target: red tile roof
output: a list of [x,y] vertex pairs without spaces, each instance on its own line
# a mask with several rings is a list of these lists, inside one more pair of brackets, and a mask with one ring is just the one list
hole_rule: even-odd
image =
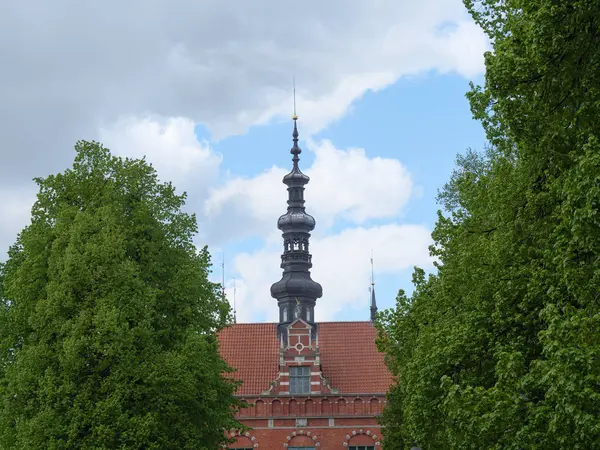
[[[318,344],[320,351],[322,368],[324,377],[329,380],[332,388],[339,389],[341,393],[385,393],[391,383],[392,378],[384,363],[383,354],[378,352],[375,343],[376,331],[370,322],[319,322]],[[279,342],[277,338],[277,325],[272,323],[253,323],[251,324],[235,324],[225,329],[219,334],[220,350],[223,357],[232,367],[238,370],[234,376],[244,382],[237,393],[241,395],[256,395],[268,389],[271,383],[278,376],[279,354]]]
[[385,393],[392,382],[392,377],[384,363],[384,355],[378,351],[375,342],[377,331],[370,322],[324,322],[319,324],[319,346],[322,364],[323,376],[329,380],[331,387],[339,389],[341,393]]
[[235,324],[222,330],[219,335],[220,352],[224,360],[237,371],[233,376],[236,379],[244,381],[237,391],[237,395],[244,395],[259,394],[268,389],[271,382],[277,378],[279,363],[279,342],[277,338],[277,325],[273,323],[253,323],[249,324]]

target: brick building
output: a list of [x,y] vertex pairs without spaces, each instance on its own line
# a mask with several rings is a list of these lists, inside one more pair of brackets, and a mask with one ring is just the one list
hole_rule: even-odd
[[228,448],[242,449],[289,450],[337,450],[380,450],[381,431],[376,419],[385,405],[385,394],[391,381],[391,376],[384,364],[383,355],[377,352],[375,342],[376,332],[372,323],[376,310],[374,285],[371,291],[371,320],[362,322],[315,322],[314,311],[315,302],[322,297],[322,286],[310,278],[311,256],[309,252],[310,233],[315,227],[315,219],[306,213],[304,205],[304,187],[310,180],[299,168],[299,155],[297,119],[294,115],[293,146],[293,168],[282,180],[288,187],[288,211],[278,219],[278,227],[282,232],[284,250],[281,259],[282,279],[271,286],[271,296],[276,299],[279,310],[279,323],[234,324],[219,334],[221,352],[226,361],[237,370],[235,376],[244,382],[236,395],[249,406],[240,412],[239,419],[253,430],[241,435],[233,429],[230,434],[237,441]]

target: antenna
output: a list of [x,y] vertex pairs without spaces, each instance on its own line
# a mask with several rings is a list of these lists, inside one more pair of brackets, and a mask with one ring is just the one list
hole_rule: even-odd
[[233,288],[234,286],[233,295],[233,319],[234,323],[237,323],[236,314],[236,279],[234,276],[233,281]]
[[222,251],[222,261],[221,265],[222,271],[222,292],[224,299],[225,297],[225,266],[224,251]]

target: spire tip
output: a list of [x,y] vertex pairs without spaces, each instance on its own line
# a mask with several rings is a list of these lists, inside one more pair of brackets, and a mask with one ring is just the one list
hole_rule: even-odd
[[293,77],[293,114],[292,118],[295,122],[298,119],[296,111],[296,93],[295,78],[295,74]]

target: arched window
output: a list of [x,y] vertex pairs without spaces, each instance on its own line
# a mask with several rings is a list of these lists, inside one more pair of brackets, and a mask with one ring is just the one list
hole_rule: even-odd
[[363,403],[361,399],[355,399],[354,404],[354,414],[361,415],[359,414],[363,414]]
[[371,412],[370,410],[371,415],[372,414],[379,414],[380,412],[379,403],[378,399],[374,398],[370,401]]
[[308,416],[310,416],[314,414],[314,404],[312,400],[311,399],[307,399],[305,403],[305,414]]
[[249,414],[249,406],[247,401],[245,400],[241,400],[241,405],[239,411],[239,416],[248,416]]
[[290,415],[297,415],[298,413],[298,403],[296,400],[292,399],[289,403],[289,411]]
[[262,400],[258,400],[257,399],[255,408],[256,412],[256,416],[264,416],[266,413],[265,409],[265,405],[263,401]]
[[272,414],[275,416],[281,415],[282,410],[281,406],[281,402],[278,400],[274,400],[272,403]]

